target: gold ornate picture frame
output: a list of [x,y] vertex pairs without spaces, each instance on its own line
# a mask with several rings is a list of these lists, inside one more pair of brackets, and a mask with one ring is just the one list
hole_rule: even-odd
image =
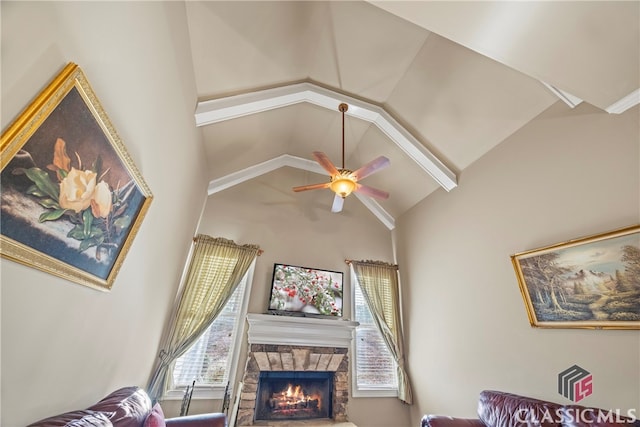
[[629,329],[640,329],[640,224],[609,232],[578,239],[516,254],[511,256],[531,326],[545,328]]
[[75,63],[69,63],[2,134],[0,141],[1,192],[0,197],[0,256],[92,288],[109,291],[153,198],[152,193],[131,158],[82,71]]

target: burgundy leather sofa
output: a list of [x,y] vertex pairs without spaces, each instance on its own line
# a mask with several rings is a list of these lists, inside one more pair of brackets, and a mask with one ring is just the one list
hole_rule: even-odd
[[122,388],[113,392],[95,404],[86,409],[73,411],[47,418],[31,424],[26,427],[111,427],[221,427],[226,427],[226,416],[222,413],[213,413],[187,416],[165,419],[160,404],[152,405],[150,398],[144,390],[136,386]]
[[498,391],[485,390],[480,393],[478,404],[478,418],[459,418],[440,415],[425,415],[421,421],[421,427],[514,427],[518,426],[541,427],[640,427],[640,423],[635,417],[640,414],[627,414],[576,405],[563,405],[555,403]]

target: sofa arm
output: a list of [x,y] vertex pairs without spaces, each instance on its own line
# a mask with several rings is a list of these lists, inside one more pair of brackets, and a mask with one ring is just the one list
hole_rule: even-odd
[[206,413],[208,414],[191,415],[165,419],[166,427],[226,427],[226,415],[223,413]]
[[485,427],[484,423],[478,419],[459,418],[447,416],[439,415],[425,415],[421,421],[421,426],[424,427]]

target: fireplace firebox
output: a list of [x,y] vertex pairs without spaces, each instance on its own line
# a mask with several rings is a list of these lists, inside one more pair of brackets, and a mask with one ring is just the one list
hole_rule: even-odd
[[332,418],[333,382],[334,372],[274,371],[264,371],[260,373],[258,384],[255,414],[255,421],[266,420],[296,420],[326,418]]

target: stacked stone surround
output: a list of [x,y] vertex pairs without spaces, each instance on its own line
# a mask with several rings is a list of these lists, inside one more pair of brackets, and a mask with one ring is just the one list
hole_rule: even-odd
[[348,348],[263,344],[251,344],[243,379],[237,418],[237,425],[241,427],[254,425],[254,418],[256,403],[258,382],[261,371],[322,371],[335,372],[333,384],[333,422],[347,422],[347,407],[349,396],[349,371]]

